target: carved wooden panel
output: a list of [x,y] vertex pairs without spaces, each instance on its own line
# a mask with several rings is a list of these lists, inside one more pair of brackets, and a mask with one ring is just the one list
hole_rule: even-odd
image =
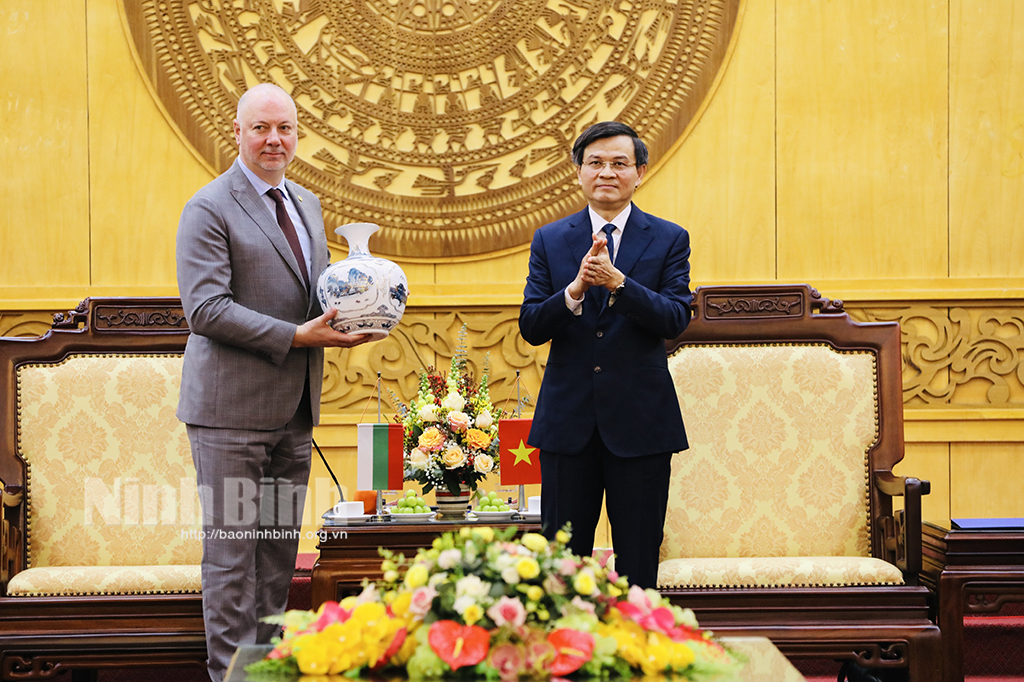
[[[979,302],[945,306],[925,303],[859,304],[846,301],[845,308],[852,318],[864,321],[900,321],[903,342],[904,402],[909,407],[982,405],[1000,407],[1024,407],[1024,308]],[[523,396],[536,397],[547,356],[547,347],[532,348],[518,333],[518,306],[470,310],[457,313],[445,310],[408,309],[401,324],[387,340],[348,351],[328,350],[326,358],[323,399],[325,412],[359,412],[373,393],[379,370],[385,386],[406,402],[416,393],[419,370],[431,365],[445,369],[452,356],[459,328],[467,323],[471,367],[477,376],[482,374],[485,355],[489,357],[492,397],[499,406],[510,394],[519,369]],[[44,334],[55,320],[53,311],[0,311],[0,336],[32,336]],[[112,312],[111,323],[127,324],[133,320],[119,318]]]
[[[360,412],[366,408],[368,399],[375,395],[373,389],[379,371],[385,387],[407,404],[417,393],[420,371],[432,365],[446,372],[454,353],[458,332],[464,323],[467,328],[467,344],[470,369],[478,379],[484,372],[485,361],[489,366],[490,396],[496,405],[510,411],[515,409],[517,397],[526,400],[536,398],[547,357],[547,346],[533,348],[523,340],[518,330],[518,306],[499,310],[455,312],[407,311],[400,325],[383,341],[358,347],[350,351],[328,350],[326,356],[322,403],[324,412]],[[394,415],[394,409],[388,405],[385,391],[384,411]],[[518,393],[515,387],[517,370],[521,373]],[[375,402],[369,409],[376,410]]]
[[214,171],[224,171],[237,154],[231,128],[239,95],[254,83],[275,81],[297,101],[301,140],[289,176],[321,196],[328,229],[345,222],[374,222],[383,226],[371,245],[375,253],[418,259],[481,254],[527,244],[536,228],[583,205],[568,150],[581,129],[598,120],[617,119],[632,125],[649,145],[655,162],[677,142],[713,88],[728,51],[742,0],[651,0],[629,3],[600,0],[121,0],[142,70],[172,121]]
[[859,320],[895,320],[900,323],[903,343],[904,401],[906,406],[975,405],[1006,406],[1024,404],[1024,308],[979,303],[947,306],[923,304],[912,304],[895,307],[855,307],[847,312]]

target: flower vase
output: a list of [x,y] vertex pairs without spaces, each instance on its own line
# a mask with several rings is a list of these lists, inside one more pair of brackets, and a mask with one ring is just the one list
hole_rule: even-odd
[[439,516],[446,520],[456,520],[465,518],[466,513],[468,510],[473,490],[461,483],[459,495],[452,494],[447,488],[435,488],[435,498]]
[[340,332],[366,334],[373,340],[383,339],[398,324],[404,312],[409,292],[406,275],[399,266],[388,260],[372,256],[368,249],[369,237],[380,229],[375,223],[350,223],[337,228],[334,232],[344,238],[349,246],[349,254],[345,259],[327,267],[317,280],[317,294],[324,311],[333,307],[337,312],[330,325]]

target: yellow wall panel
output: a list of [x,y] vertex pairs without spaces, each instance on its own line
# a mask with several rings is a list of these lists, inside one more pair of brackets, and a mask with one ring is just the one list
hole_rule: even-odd
[[1024,479],[1024,443],[955,443],[950,446],[950,518],[1024,518],[1024,497],[1021,493],[1021,483]]
[[981,3],[962,0],[951,0],[950,79],[950,275],[955,276],[1020,276],[1024,271],[1024,103],[1024,9],[1018,0],[1003,0]]
[[781,280],[813,281],[825,278],[936,277],[947,276],[947,111],[947,6],[943,1],[838,0],[833,2],[796,0],[777,3],[777,33],[778,275]]
[[770,0],[747,0],[739,20],[739,36],[722,81],[704,114],[682,146],[645,179],[637,193],[635,202],[644,210],[681,224],[691,235],[691,275],[694,285],[716,281],[763,281],[775,279],[774,64],[774,2]]
[[99,286],[146,286],[169,287],[169,293],[176,293],[175,238],[179,216],[186,201],[213,177],[196,159],[160,111],[135,66],[118,9],[118,0],[95,0],[89,9],[89,93],[91,157],[90,172],[93,223],[103,227],[92,232],[92,281]]
[[0,195],[0,286],[37,286],[66,285],[83,287],[89,284],[89,235],[90,225],[88,184],[89,164],[86,58],[85,3],[73,0],[28,0],[0,6],[0,148],[5,150]]
[[931,493],[922,499],[923,520],[944,523],[949,521],[950,497],[949,446],[945,443],[907,443],[904,459],[894,467],[894,474],[905,476],[931,481]]

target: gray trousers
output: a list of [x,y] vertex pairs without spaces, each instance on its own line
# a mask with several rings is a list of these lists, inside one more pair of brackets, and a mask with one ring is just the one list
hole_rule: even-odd
[[311,462],[312,420],[307,396],[288,425],[272,431],[224,429],[187,425],[203,514],[203,556],[201,565],[203,608],[208,654],[208,669],[213,682],[222,682],[234,651],[240,645],[269,642],[280,630],[279,626],[260,622],[263,617],[282,613],[286,607],[290,583],[293,576]]

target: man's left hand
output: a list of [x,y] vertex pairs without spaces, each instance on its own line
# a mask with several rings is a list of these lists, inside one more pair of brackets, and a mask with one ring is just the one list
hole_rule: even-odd
[[625,277],[611,262],[607,247],[605,247],[596,255],[589,255],[583,264],[583,281],[590,286],[600,286],[612,291],[624,281]]

